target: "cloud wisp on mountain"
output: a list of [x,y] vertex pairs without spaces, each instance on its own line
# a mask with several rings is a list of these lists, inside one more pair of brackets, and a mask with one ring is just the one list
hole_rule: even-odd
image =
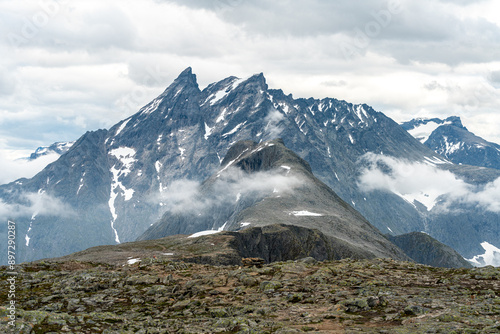
[[483,185],[472,185],[459,178],[450,171],[444,170],[429,162],[414,162],[383,155],[368,153],[363,156],[361,160],[364,165],[361,170],[358,182],[358,186],[365,192],[379,190],[392,192],[413,204],[417,201],[426,206],[428,212],[432,209],[446,211],[452,207],[456,210],[456,204],[467,206],[478,206],[486,210],[496,213],[500,212],[500,178]]
[[24,204],[10,204],[0,200],[0,219],[4,220],[9,219],[15,219],[21,217],[31,217],[39,215],[42,215],[50,217],[70,217],[76,214],[72,207],[59,198],[50,195],[46,193],[23,193],[19,197]]
[[230,167],[225,170],[209,185],[192,180],[184,179],[174,181],[164,190],[153,197],[153,201],[162,203],[164,212],[169,211],[174,214],[202,214],[218,206],[233,205],[242,199],[263,197],[277,192],[282,193],[286,193],[301,185],[303,181],[298,177],[286,174],[287,169],[283,169],[284,174],[274,170],[249,173],[234,167]]

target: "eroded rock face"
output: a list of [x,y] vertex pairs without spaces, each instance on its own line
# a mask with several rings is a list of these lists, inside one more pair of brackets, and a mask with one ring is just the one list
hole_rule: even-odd
[[410,258],[419,263],[425,264],[437,267],[454,268],[472,268],[472,265],[450,247],[441,243],[424,233],[418,232],[413,232],[407,234],[396,236],[392,236],[388,235],[389,240],[402,249]]
[[[18,266],[15,333],[71,332],[76,333],[222,333],[226,332],[245,333],[289,333],[307,331],[321,333],[342,331],[402,333],[453,332],[466,332],[497,333],[500,329],[500,269],[491,267],[468,269],[445,269],[386,259],[329,261],[320,262],[312,260],[277,262],[260,267],[214,266],[171,261],[166,257],[146,258],[132,265],[112,265],[74,261],[29,263]],[[0,332],[12,332],[7,323],[8,311],[3,305],[0,309]],[[3,283],[0,287],[0,299],[7,300],[8,286]],[[3,282],[7,278],[6,270],[1,268],[0,278]]]
[[309,229],[297,226],[289,225],[269,225],[266,226],[247,229],[234,234],[235,238],[232,244],[241,256],[246,257],[259,257],[264,259],[268,263],[279,261],[293,260],[310,257],[320,261],[347,258],[347,257],[360,259],[373,257],[370,253],[361,251],[360,249],[338,239],[327,236],[318,230]]

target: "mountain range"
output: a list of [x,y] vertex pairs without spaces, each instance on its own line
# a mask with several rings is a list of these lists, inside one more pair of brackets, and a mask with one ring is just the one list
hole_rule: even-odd
[[59,156],[67,152],[71,147],[74,143],[75,142],[56,142],[48,146],[42,146],[37,148],[34,152],[30,154],[31,155],[25,159],[29,160],[34,160],[42,156],[50,155],[51,154],[55,154]]
[[[487,242],[498,247],[500,233],[498,200],[487,195],[498,190],[500,170],[467,165],[458,165],[437,153],[414,138],[393,120],[365,104],[357,105],[331,98],[320,99],[296,99],[280,90],[269,89],[262,73],[243,79],[230,77],[200,89],[191,68],[186,68],[163,93],[136,113],[107,130],[103,129],[86,133],[62,156],[31,179],[22,179],[0,186],[0,204],[6,217],[16,221],[20,259],[24,261],[64,255],[98,245],[114,244],[135,240],[169,212],[176,209],[172,204],[198,189],[199,185],[234,159],[230,149],[236,142],[248,140],[257,144],[280,138],[287,147],[308,163],[310,171],[349,206],[357,211],[382,232],[396,235],[421,230],[459,251],[462,256],[471,258],[483,252],[481,243]],[[448,187],[433,189],[442,181],[448,181]],[[201,228],[221,228],[204,224]],[[6,225],[1,225],[2,232],[6,232]],[[235,219],[234,224],[246,222]]]
[[410,121],[401,123],[401,126],[421,142],[428,147],[456,164],[463,164],[491,168],[500,169],[500,145],[488,141],[475,135],[466,128],[459,117],[452,116],[445,119],[433,118],[428,119],[422,118],[414,119]]

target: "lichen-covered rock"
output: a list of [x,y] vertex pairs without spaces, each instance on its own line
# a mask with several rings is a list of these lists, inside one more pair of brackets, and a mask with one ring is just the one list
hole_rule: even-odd
[[260,284],[260,290],[265,292],[274,291],[283,287],[282,283],[278,281],[265,281]]

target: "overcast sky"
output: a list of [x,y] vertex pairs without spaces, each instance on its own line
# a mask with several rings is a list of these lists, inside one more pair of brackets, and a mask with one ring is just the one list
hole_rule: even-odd
[[191,65],[201,87],[232,75],[243,77],[263,71],[270,88],[280,88],[296,97],[333,97],[355,103],[366,103],[399,122],[416,117],[459,115],[470,130],[491,141],[500,142],[500,15],[500,1],[444,0],[302,0],[183,0],[109,0],[105,1],[81,0],[0,0],[0,154],[4,157],[16,150],[28,150],[57,141],[75,140],[86,131],[109,127],[132,114],[163,91],[182,70]]

